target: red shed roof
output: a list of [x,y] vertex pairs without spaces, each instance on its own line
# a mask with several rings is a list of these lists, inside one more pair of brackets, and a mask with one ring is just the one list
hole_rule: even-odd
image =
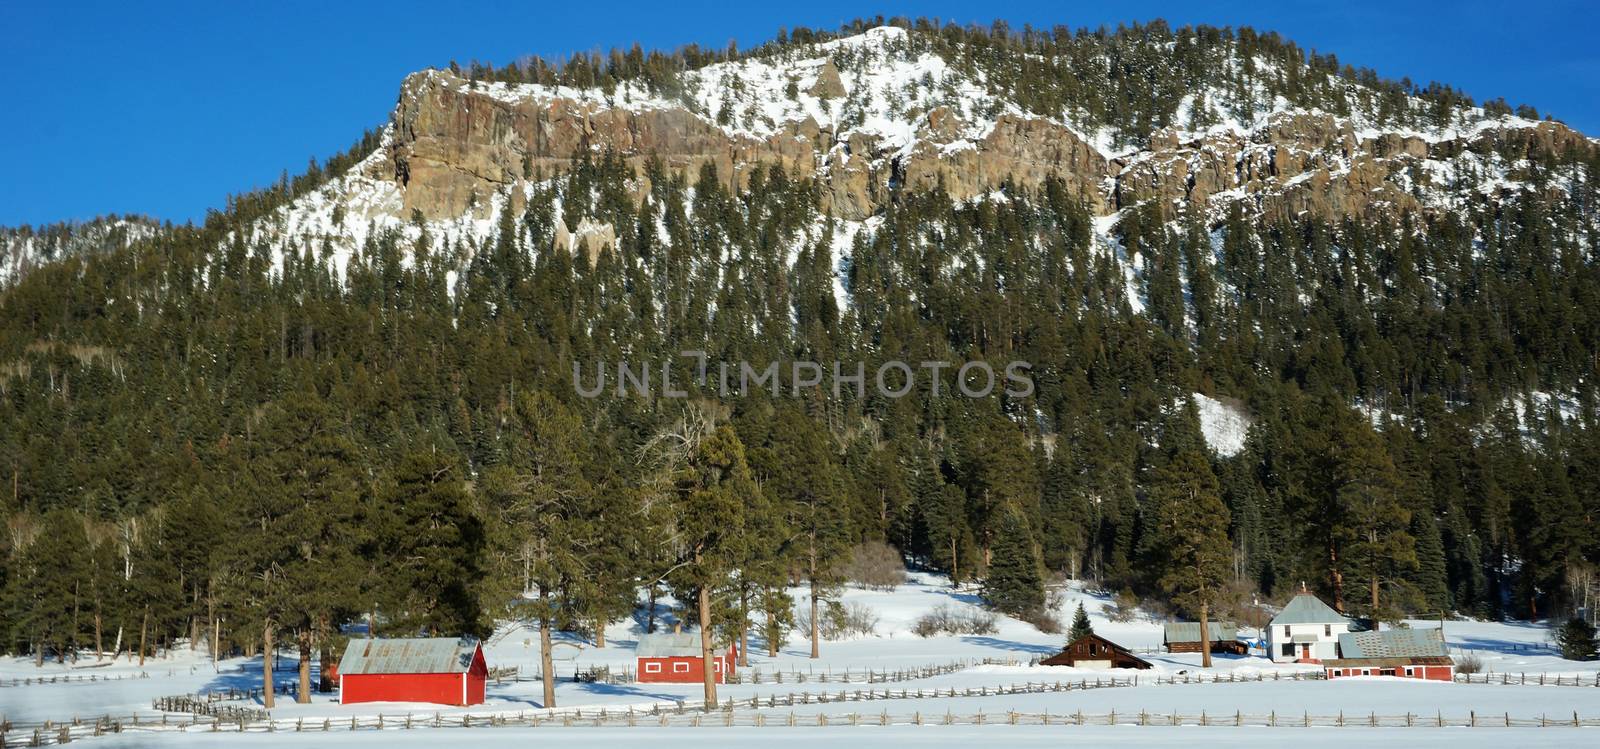
[[351,641],[339,665],[339,673],[343,675],[370,674],[464,673],[470,670],[478,647],[477,640],[470,638],[406,638],[402,639],[356,639]]

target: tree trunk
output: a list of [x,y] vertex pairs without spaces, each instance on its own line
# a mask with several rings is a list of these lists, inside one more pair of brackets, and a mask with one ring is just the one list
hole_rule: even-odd
[[191,599],[190,614],[188,618],[189,651],[193,652],[197,651],[200,628],[199,621],[196,611],[198,607],[199,597],[198,587],[194,587]]
[[653,581],[648,586],[647,600],[648,602],[646,628],[646,633],[655,633],[656,629],[656,607],[659,594],[657,582]]
[[319,678],[318,691],[324,693],[331,693],[334,687],[332,675],[334,670],[333,653],[325,640],[319,650]]
[[270,618],[263,624],[263,646],[262,650],[263,670],[263,708],[270,710],[274,708],[273,657],[273,627]]
[[607,623],[604,616],[597,616],[595,622],[595,648],[606,648],[605,631]]
[[97,662],[103,660],[104,655],[103,640],[103,618],[97,601],[95,612],[93,618],[96,658]]
[[1211,645],[1209,638],[1209,602],[1202,602],[1199,611],[1200,643],[1202,655],[1202,668],[1212,668]]
[[1332,587],[1334,609],[1340,613],[1345,613],[1343,602],[1343,576],[1339,568],[1339,557],[1337,548],[1329,546],[1330,564],[1330,580]]
[[952,585],[958,585],[960,581],[957,551],[957,540],[953,532],[950,540],[951,562],[951,577]]
[[1375,573],[1370,582],[1371,613],[1374,618],[1378,617],[1379,599],[1379,579]]
[[213,583],[208,581],[207,595],[208,651],[215,671],[218,660],[218,654],[220,635],[220,625],[215,613],[215,592]]
[[716,682],[716,674],[713,669],[711,613],[708,586],[701,585],[698,592],[699,626],[700,624],[704,690],[704,696],[707,710],[713,709],[717,703]]
[[749,666],[748,652],[750,620],[749,609],[749,591],[742,585],[740,594],[741,622],[738,664],[743,669]]
[[821,658],[819,645],[820,633],[818,587],[813,568],[813,575],[810,582],[810,631],[811,649],[810,658],[815,659]]
[[145,662],[149,613],[148,604],[144,609],[141,624],[138,652],[139,664],[142,668]]
[[548,606],[549,593],[542,585],[540,591],[541,604],[539,621],[540,631],[540,645],[541,675],[543,686],[543,707],[548,709],[556,706],[552,643],[550,632],[552,624]]
[[296,698],[296,702],[300,704],[307,704],[311,703],[310,666],[313,649],[313,635],[306,630],[297,635],[297,641],[299,652],[298,677],[298,690]]

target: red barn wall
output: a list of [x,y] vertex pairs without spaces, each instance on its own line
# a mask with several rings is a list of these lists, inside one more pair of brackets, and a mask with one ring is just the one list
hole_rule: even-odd
[[[637,681],[643,683],[703,683],[704,677],[701,657],[684,657],[648,658],[637,658]],[[715,663],[721,664],[721,668],[716,675],[716,683],[725,683],[727,674],[731,672],[734,664],[732,658],[725,654],[713,657]],[[675,672],[673,664],[683,664],[677,667],[687,669]],[[659,665],[659,671],[653,672],[649,669],[655,665]]]
[[352,703],[381,701],[404,702],[424,702],[451,705],[467,704],[463,701],[463,674],[355,674],[343,676],[341,690],[341,703],[348,704]]

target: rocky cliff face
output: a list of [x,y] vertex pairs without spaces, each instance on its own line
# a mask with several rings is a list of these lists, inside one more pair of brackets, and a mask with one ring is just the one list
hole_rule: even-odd
[[[1592,141],[1558,123],[1515,120],[1486,124],[1469,132],[1431,140],[1415,133],[1357,133],[1350,122],[1325,114],[1285,113],[1270,117],[1266,125],[1251,132],[1216,131],[1188,139],[1171,129],[1156,133],[1148,149],[1115,162],[1114,203],[1121,208],[1154,199],[1169,217],[1184,207],[1199,208],[1240,199],[1273,219],[1308,214],[1326,219],[1364,215],[1373,210],[1415,210],[1443,204],[1431,201],[1461,187],[1447,182],[1464,162],[1493,170],[1499,164],[1508,184],[1518,182],[1520,164],[1524,159],[1579,149],[1594,152]],[[1501,186],[1490,181],[1486,186],[1491,191]]]
[[[1425,208],[1425,191],[1450,187],[1436,182],[1452,160],[1510,154],[1508,160],[1564,149],[1594,149],[1593,142],[1559,124],[1509,120],[1450,137],[1429,139],[1417,133],[1357,132],[1351,122],[1326,114],[1284,112],[1251,131],[1222,128],[1194,135],[1171,128],[1155,133],[1147,148],[1110,158],[1067,125],[1008,111],[987,122],[974,122],[948,107],[937,107],[907,123],[909,142],[896,142],[870,131],[838,131],[810,117],[777,123],[773,133],[760,135],[728,129],[685,107],[628,107],[537,93],[521,97],[479,86],[444,72],[430,71],[407,78],[392,118],[393,135],[379,176],[401,187],[404,209],[435,221],[488,210],[490,195],[508,194],[515,210],[529,180],[559,174],[581,155],[613,151],[641,174],[651,158],[695,181],[706,163],[714,166],[721,180],[743,183],[754,169],[775,163],[802,177],[820,177],[824,209],[841,218],[860,220],[880,210],[895,189],[945,189],[956,201],[990,193],[1007,181],[1034,187],[1050,176],[1059,177],[1098,214],[1154,200],[1169,217],[1185,207],[1204,209],[1238,200],[1272,217],[1309,213],[1328,218],[1364,214],[1374,209]],[[839,95],[838,71],[827,65],[812,88],[823,97]]]
[[[383,177],[403,186],[405,209],[435,220],[451,218],[488,205],[487,196],[506,191],[517,197],[532,178],[559,174],[577,158],[609,151],[620,156],[641,175],[652,157],[695,182],[704,164],[712,164],[721,179],[743,184],[753,169],[776,163],[800,177],[823,176],[823,207],[846,219],[863,219],[879,210],[896,184],[925,188],[941,185],[957,200],[967,199],[995,190],[1009,178],[1031,186],[1053,174],[1062,177],[1097,210],[1107,206],[1101,183],[1109,174],[1107,160],[1071,130],[1045,120],[1006,114],[991,123],[988,135],[973,141],[961,136],[972,125],[948,108],[937,108],[919,119],[910,149],[870,132],[839,133],[810,118],[782,123],[766,137],[730,131],[684,108],[625,108],[572,99],[534,95],[519,99],[496,95],[449,74],[431,70],[408,77],[391,121],[394,132]],[[828,68],[818,88],[824,93],[837,91],[837,72]]]
[[[381,151],[258,234],[358,245],[371,227],[407,227],[416,215],[450,233],[484,239],[498,210],[522,211],[533,182],[559,175],[577,159],[611,152],[634,170],[637,199],[648,193],[646,166],[653,160],[694,183],[708,164],[724,183],[743,185],[755,171],[776,163],[797,176],[815,178],[822,211],[858,223],[882,211],[897,191],[941,189],[958,201],[986,196],[1009,182],[1029,188],[1056,177],[1098,217],[1152,203],[1163,216],[1198,215],[1214,221],[1236,204],[1270,220],[1305,215],[1334,219],[1380,211],[1449,210],[1517,190],[1561,188],[1533,175],[1528,160],[1551,154],[1594,155],[1597,142],[1556,123],[1468,112],[1448,127],[1425,131],[1384,130],[1357,114],[1347,117],[1282,107],[1241,116],[1213,106],[1210,127],[1197,130],[1168,127],[1151,134],[1140,149],[1116,148],[1107,132],[1076,128],[1070,116],[1045,117],[1026,111],[983,85],[981,73],[957,68],[908,40],[903,29],[883,28],[782,54],[720,63],[681,73],[671,95],[628,81],[606,91],[470,81],[445,71],[420,72],[405,79]],[[612,226],[559,226],[562,245],[594,256],[615,242]],[[1222,101],[1224,92],[1211,91],[1198,99]]]

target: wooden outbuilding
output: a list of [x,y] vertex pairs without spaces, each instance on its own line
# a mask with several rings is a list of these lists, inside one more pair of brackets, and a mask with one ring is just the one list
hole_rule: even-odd
[[472,638],[427,638],[381,639],[368,638],[351,640],[337,669],[341,704],[368,702],[416,702],[460,706],[484,703],[488,669],[480,645]]
[[1339,637],[1339,658],[1323,660],[1326,677],[1330,679],[1354,676],[1386,676],[1445,681],[1454,681],[1454,664],[1448,653],[1442,630],[1437,628],[1421,629],[1400,628],[1382,631],[1347,633]]
[[1330,659],[1323,662],[1326,678],[1331,679],[1356,676],[1384,676],[1442,681],[1451,682],[1454,677],[1454,664],[1452,659],[1446,656],[1420,656],[1410,657],[1351,659]]
[[[704,664],[699,633],[658,633],[641,635],[636,649],[637,665],[637,680],[642,683],[704,683]],[[729,675],[734,672],[737,653],[731,645],[725,652],[713,652],[711,663],[716,683],[725,683]]]
[[[1164,645],[1168,653],[1198,653],[1201,649],[1200,624],[1195,622],[1176,622],[1164,624]],[[1208,624],[1209,646],[1212,653],[1243,655],[1247,652],[1247,644],[1237,639],[1237,629],[1234,625],[1212,622]]]
[[1125,648],[1098,635],[1089,634],[1072,641],[1062,652],[1041,661],[1041,665],[1054,666],[1069,666],[1088,669],[1106,669],[1117,668],[1148,669],[1152,668],[1152,664],[1138,657]]

